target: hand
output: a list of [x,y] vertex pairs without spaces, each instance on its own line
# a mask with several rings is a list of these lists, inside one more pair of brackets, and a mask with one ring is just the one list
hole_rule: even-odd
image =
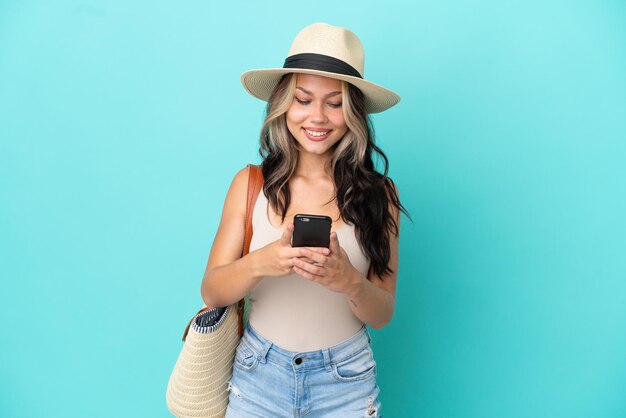
[[294,228],[293,222],[285,228],[281,237],[277,240],[250,254],[256,258],[255,263],[257,267],[258,276],[284,276],[293,273],[293,258],[299,256],[299,249],[291,247],[291,240]]
[[310,280],[321,284],[331,290],[349,295],[355,293],[358,288],[362,283],[363,278],[350,262],[346,252],[340,247],[336,232],[331,232],[330,237],[330,244],[329,248],[299,248],[299,255],[293,258],[292,263],[293,267],[293,271]]

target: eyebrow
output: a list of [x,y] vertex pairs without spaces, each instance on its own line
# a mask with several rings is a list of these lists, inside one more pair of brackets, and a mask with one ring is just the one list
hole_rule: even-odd
[[[326,95],[325,97],[332,97],[338,95],[342,94],[341,93],[340,91],[334,91],[336,92],[332,92]],[[313,93],[307,90],[302,87],[296,87],[296,89],[300,90],[309,95],[313,95]]]

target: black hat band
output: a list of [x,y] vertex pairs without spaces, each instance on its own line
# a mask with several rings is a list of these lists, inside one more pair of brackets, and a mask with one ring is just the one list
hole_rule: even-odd
[[325,55],[313,53],[301,53],[288,57],[284,63],[283,68],[290,69],[303,69],[316,70],[351,76],[363,79],[361,74],[353,67],[347,63],[343,61],[333,57]]

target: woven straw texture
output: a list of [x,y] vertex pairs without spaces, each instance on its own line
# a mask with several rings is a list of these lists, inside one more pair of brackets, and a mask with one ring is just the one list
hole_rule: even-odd
[[226,317],[223,323],[214,332],[206,333],[200,333],[190,326],[187,337],[170,378],[166,393],[167,406],[172,414],[180,418],[220,418],[224,417],[228,402],[228,383],[232,375],[232,367],[236,348],[239,342],[237,304],[230,306],[225,313]]

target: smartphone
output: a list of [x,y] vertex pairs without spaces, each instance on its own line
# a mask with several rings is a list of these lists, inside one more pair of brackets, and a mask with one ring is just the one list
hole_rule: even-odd
[[330,243],[330,234],[332,222],[331,217],[321,215],[299,214],[294,215],[294,230],[292,238],[292,247],[324,247],[328,248]]

